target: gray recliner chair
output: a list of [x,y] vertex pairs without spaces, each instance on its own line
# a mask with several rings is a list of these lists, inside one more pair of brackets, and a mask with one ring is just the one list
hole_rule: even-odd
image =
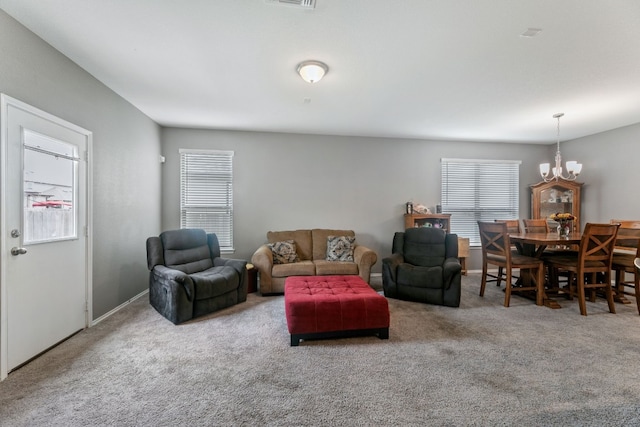
[[458,247],[457,234],[447,234],[444,230],[435,228],[411,228],[403,232],[397,232],[394,236],[391,256],[383,259],[382,264],[383,289],[386,297],[454,307],[458,307],[460,303],[461,287],[461,265],[458,256]]
[[242,260],[221,258],[218,239],[214,233],[207,234],[203,229],[182,229],[162,232],[159,237],[149,237],[146,242],[148,267],[150,271],[149,284],[149,294],[150,304],[167,319],[176,324],[246,301],[248,287],[246,261]]

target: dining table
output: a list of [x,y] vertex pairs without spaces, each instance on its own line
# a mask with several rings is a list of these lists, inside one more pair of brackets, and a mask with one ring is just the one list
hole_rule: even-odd
[[[509,233],[510,242],[515,245],[518,252],[523,255],[541,258],[543,253],[547,248],[552,246],[559,249],[566,248],[566,249],[577,248],[581,240],[581,233],[573,231],[565,236],[560,236],[556,231],[547,233]],[[561,308],[560,304],[554,299],[549,297],[547,292],[549,288],[544,286],[543,304],[548,307],[555,309]],[[527,281],[531,280],[531,276],[521,271],[521,280]]]
[[547,247],[551,246],[570,247],[574,245],[579,245],[581,238],[581,233],[577,232],[571,232],[565,236],[560,236],[556,231],[547,233],[509,233],[510,240],[516,247],[521,254],[540,258]]

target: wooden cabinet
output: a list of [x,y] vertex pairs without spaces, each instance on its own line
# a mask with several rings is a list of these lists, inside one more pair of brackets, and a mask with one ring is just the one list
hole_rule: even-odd
[[404,214],[405,225],[405,229],[419,227],[430,226],[438,228],[443,228],[448,234],[450,231],[450,214]]
[[531,218],[535,219],[546,218],[551,229],[557,228],[557,223],[549,219],[550,215],[557,213],[570,213],[576,217],[572,225],[574,231],[581,231],[580,213],[581,199],[581,189],[583,184],[575,181],[570,181],[559,179],[547,183],[543,182],[531,185],[532,193],[532,201],[531,205],[532,209]]

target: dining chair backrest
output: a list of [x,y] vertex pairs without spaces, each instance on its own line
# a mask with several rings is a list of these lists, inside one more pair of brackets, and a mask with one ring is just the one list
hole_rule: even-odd
[[499,220],[497,219],[493,222],[500,223],[505,223],[507,227],[507,232],[510,233],[521,233],[520,221],[518,219],[508,220]]
[[609,222],[612,224],[620,224],[618,231],[615,246],[615,250],[617,250],[631,253],[634,252],[636,257],[640,257],[640,221],[634,220],[621,220],[613,219]]
[[496,220],[495,222],[488,222],[478,221],[479,231],[483,253],[483,257],[485,257],[489,254],[504,257],[509,262],[511,253],[510,246],[511,246],[508,231],[508,227],[506,222]]
[[578,262],[584,272],[597,271],[604,271],[603,268],[610,269],[619,224],[607,224],[587,223],[579,245]]
[[546,219],[523,219],[524,229],[526,233],[547,233],[550,231],[548,223]]
[[[544,281],[544,263],[540,258],[525,256],[512,250],[507,222],[497,221],[492,222],[478,221],[479,232],[482,246],[482,276],[480,296],[483,296],[488,276],[488,264],[498,266],[498,273],[495,277],[498,286],[503,279],[505,283],[505,295],[504,306],[509,307],[512,292],[535,292],[537,305],[543,305]],[[513,269],[518,269],[520,273],[520,280],[513,282]],[[522,275],[527,272],[527,276]]]

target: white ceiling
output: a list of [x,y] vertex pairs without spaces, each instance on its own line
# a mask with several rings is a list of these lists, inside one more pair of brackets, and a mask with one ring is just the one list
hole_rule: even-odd
[[[572,139],[640,122],[640,0],[317,0],[315,10],[279,4],[271,0],[55,0],[0,0],[1,8],[161,125],[165,126],[407,138],[513,142],[554,143],[557,134],[554,113],[563,112],[561,140]],[[323,61],[331,68],[323,80],[314,84],[305,83],[295,72],[298,62],[310,59]],[[538,28],[542,31],[533,39],[520,36],[529,28]]]

